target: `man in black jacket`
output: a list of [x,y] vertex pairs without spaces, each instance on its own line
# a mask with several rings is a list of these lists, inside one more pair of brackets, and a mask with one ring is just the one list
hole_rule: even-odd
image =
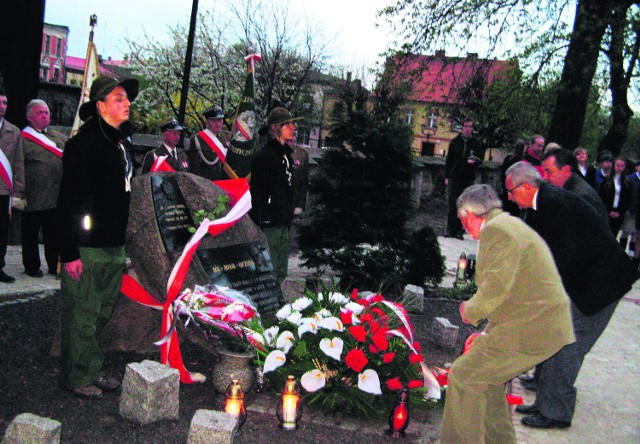
[[449,146],[449,154],[447,155],[445,167],[445,184],[448,188],[448,213],[446,237],[454,237],[462,240],[464,231],[457,215],[456,201],[465,188],[473,184],[475,180],[477,166],[481,164],[483,156],[483,151],[480,142],[473,135],[473,121],[469,120],[465,120],[462,127],[462,132],[452,140]]
[[288,269],[289,239],[289,230],[294,214],[292,176],[293,172],[292,167],[293,161],[291,155],[292,150],[288,144],[293,140],[296,127],[295,121],[301,118],[292,116],[288,110],[282,107],[276,107],[269,114],[266,125],[260,129],[259,133],[263,135],[267,134],[269,140],[257,153],[252,161],[251,176],[251,184],[252,206],[250,217],[262,230],[266,236],[276,277],[279,284],[285,279]]
[[138,91],[138,81],[133,79],[119,81],[115,78],[97,77],[92,84],[89,101],[80,107],[80,118],[85,122],[78,134],[66,143],[63,158],[63,171],[58,202],[58,215],[60,234],[60,254],[64,269],[61,282],[62,300],[61,385],[83,397],[100,397],[103,390],[112,391],[121,385],[115,378],[106,376],[103,369],[103,357],[98,338],[101,331],[113,313],[118,297],[125,265],[125,235],[128,219],[132,171],[129,116],[130,101],[136,98]]
[[522,423],[527,426],[543,428],[565,428],[570,426],[574,411],[577,391],[574,385],[585,356],[590,350],[606,327],[620,299],[628,292],[638,276],[637,269],[615,239],[608,225],[590,204],[573,192],[545,183],[533,166],[525,162],[518,162],[508,169],[505,184],[509,192],[509,197],[521,208],[532,208],[527,221],[549,245],[565,288],[571,300],[572,317],[576,342],[566,346],[555,355],[539,365],[539,383],[535,405],[518,407],[516,411],[531,415],[522,418]]

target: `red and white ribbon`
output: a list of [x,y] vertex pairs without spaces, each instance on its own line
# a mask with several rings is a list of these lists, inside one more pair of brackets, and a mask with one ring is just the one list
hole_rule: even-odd
[[156,158],[152,166],[151,167],[150,172],[177,172],[167,161],[168,155],[164,155]]
[[208,129],[199,132],[198,135],[204,140],[211,150],[215,152],[220,159],[222,163],[226,163],[226,158],[227,148],[223,146],[223,145],[216,136],[215,134]]
[[128,275],[123,276],[121,292],[133,300],[149,307],[162,310],[162,321],[160,338],[169,338],[160,345],[160,362],[179,370],[182,383],[192,383],[197,382],[185,368],[182,358],[177,333],[174,329],[171,333],[174,319],[173,303],[180,293],[190,265],[192,257],[204,236],[208,234],[215,236],[231,227],[251,209],[251,199],[248,182],[244,179],[231,180],[222,181],[222,187],[230,196],[231,200],[235,203],[227,215],[213,221],[206,219],[200,224],[195,234],[191,237],[173,268],[167,283],[167,296],[165,302],[161,304],[138,283]]
[[63,151],[57,147],[56,143],[47,138],[46,135],[37,131],[33,128],[29,126],[26,126],[21,133],[24,138],[29,140],[37,144],[43,148],[47,150],[56,156],[62,159]]
[[10,194],[13,193],[12,169],[9,161],[4,152],[0,149],[0,177],[6,185],[9,190]]

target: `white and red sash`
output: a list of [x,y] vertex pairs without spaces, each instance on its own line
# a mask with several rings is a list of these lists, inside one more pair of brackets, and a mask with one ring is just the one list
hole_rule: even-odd
[[0,149],[0,177],[6,185],[9,190],[10,194],[13,193],[12,169],[9,161],[4,152]]
[[198,134],[205,142],[210,148],[220,159],[222,163],[226,163],[226,154],[228,150],[220,141],[213,132],[208,129],[199,132]]
[[23,137],[37,144],[55,155],[60,158],[62,158],[63,152],[59,147],[44,134],[37,131],[33,128],[29,126],[26,126],[21,133]]
[[162,156],[158,156],[151,167],[150,172],[177,172],[167,161],[168,155],[164,155]]

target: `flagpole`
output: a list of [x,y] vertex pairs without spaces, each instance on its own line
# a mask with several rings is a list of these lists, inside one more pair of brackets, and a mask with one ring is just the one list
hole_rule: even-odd
[[90,31],[89,38],[85,60],[84,70],[82,83],[80,91],[80,100],[76,112],[73,125],[71,132],[71,136],[74,136],[77,132],[81,123],[80,124],[79,114],[80,108],[84,102],[84,96],[87,85],[88,79],[91,73],[90,64],[93,60],[92,53],[94,50],[93,37],[94,39],[94,28],[97,24],[97,15],[93,13],[90,17]]

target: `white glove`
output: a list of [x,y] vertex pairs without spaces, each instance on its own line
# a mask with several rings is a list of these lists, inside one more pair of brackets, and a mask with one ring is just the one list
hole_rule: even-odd
[[17,197],[13,197],[12,200],[12,207],[22,211],[24,211],[25,208],[27,204],[26,199],[19,198]]

